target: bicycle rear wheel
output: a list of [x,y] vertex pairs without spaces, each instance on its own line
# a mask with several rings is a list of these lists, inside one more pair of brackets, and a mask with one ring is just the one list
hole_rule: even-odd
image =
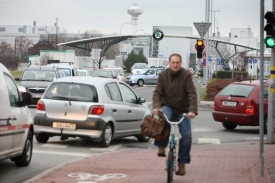
[[167,183],[171,183],[173,181],[173,177],[174,163],[174,155],[173,150],[170,150],[168,154],[167,163]]

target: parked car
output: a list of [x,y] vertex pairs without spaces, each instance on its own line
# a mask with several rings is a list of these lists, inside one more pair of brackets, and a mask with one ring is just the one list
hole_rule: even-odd
[[29,110],[26,106],[31,104],[31,94],[26,92],[21,94],[12,76],[6,67],[0,63],[0,83],[1,81],[0,90],[0,128],[0,160],[10,159],[18,166],[28,166],[31,162],[33,146],[33,122],[31,114]]
[[[212,113],[214,120],[218,122],[221,122],[224,128],[231,130],[235,129],[238,125],[241,126],[259,126],[259,97],[260,97],[259,93],[260,91],[259,80],[251,81],[247,81],[235,82],[230,84],[222,90],[215,96],[214,101],[214,105]],[[264,116],[265,122],[264,129],[265,133],[267,129],[268,101],[268,84],[269,83],[265,82],[264,87]]]
[[127,83],[131,86],[137,85],[139,86],[143,86],[145,84],[156,84],[157,82],[158,76],[161,71],[165,70],[165,68],[150,68],[152,69],[147,69],[147,70],[144,74],[138,75],[131,75],[127,77],[126,82]]
[[116,75],[115,71],[111,70],[102,70],[98,69],[100,70],[96,70],[90,75],[93,77],[99,77],[108,78],[117,79],[117,73]]
[[132,75],[139,74],[143,74],[145,70],[146,71],[148,69],[148,65],[145,63],[136,63],[131,67],[131,71]]
[[112,70],[116,73],[117,77],[118,80],[121,81],[125,82],[125,77],[123,68],[119,67],[106,67],[108,68],[104,68],[104,70]]
[[106,147],[110,145],[113,138],[120,138],[128,136],[136,136],[140,142],[146,142],[150,139],[140,134],[140,127],[145,117],[151,113],[147,105],[143,104],[145,99],[137,96],[135,92],[126,84],[113,79],[92,77],[65,77],[57,80],[52,83],[45,92],[43,96],[38,102],[37,107],[37,111],[34,118],[34,132],[36,139],[39,143],[46,143],[50,137],[59,136],[64,140],[70,137],[75,137],[90,138],[98,142],[101,146]]
[[34,65],[27,67],[23,73],[21,79],[19,78],[15,78],[16,81],[19,81],[18,85],[21,92],[27,92],[31,93],[32,97],[32,101],[34,105],[36,105],[38,100],[40,99],[44,92],[51,82],[58,78],[59,78],[59,74],[55,67],[51,66],[37,66]]
[[58,70],[56,71],[60,71],[61,70],[65,72],[66,76],[76,76],[77,68],[73,63],[69,62],[63,62],[59,63],[51,63],[46,66],[54,67]]
[[92,69],[78,69],[77,72],[77,74],[75,75],[80,76],[91,76],[94,70]]

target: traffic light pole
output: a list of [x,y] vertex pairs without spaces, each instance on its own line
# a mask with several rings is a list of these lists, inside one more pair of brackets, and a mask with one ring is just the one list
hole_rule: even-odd
[[[274,136],[274,124],[275,106],[274,108],[275,102],[275,64],[275,48],[271,48],[271,57],[270,70],[269,87],[268,110],[268,114],[272,114],[270,115],[268,115],[267,128],[267,143],[272,143],[275,141]],[[275,11],[275,3],[273,0],[272,3],[273,11]]]
[[[207,87],[208,79],[208,69],[209,71],[208,67],[208,63],[209,49],[209,31],[207,31],[206,34],[206,56],[205,60],[206,59],[205,67],[204,78],[205,84]],[[210,7],[210,0],[206,0],[206,13],[205,22],[208,23],[209,23],[209,19]]]

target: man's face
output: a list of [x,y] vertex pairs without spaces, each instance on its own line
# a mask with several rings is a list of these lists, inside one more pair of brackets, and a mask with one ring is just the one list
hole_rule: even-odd
[[180,70],[181,68],[181,62],[180,57],[176,56],[172,56],[169,62],[169,66],[172,71],[176,71],[175,72]]

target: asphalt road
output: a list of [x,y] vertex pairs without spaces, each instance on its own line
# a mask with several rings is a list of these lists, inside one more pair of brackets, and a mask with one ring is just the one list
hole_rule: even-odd
[[[90,140],[83,140],[79,138],[71,138],[62,142],[58,137],[50,139],[48,143],[44,144],[40,144],[34,139],[33,159],[29,167],[17,168],[10,160],[0,161],[0,182],[20,183],[34,176],[55,166],[59,166],[65,163],[96,155],[103,153],[107,153],[132,148],[155,148],[153,145],[153,140],[147,143],[138,142],[136,138],[132,137],[116,140],[115,139],[109,148],[101,148],[95,143]],[[193,143],[194,145],[201,144],[213,144],[218,145],[223,143],[227,143],[247,141],[258,141],[259,137],[259,131],[258,127],[238,127],[233,131],[225,130],[221,124],[213,120],[210,108],[199,107],[199,115],[192,121]],[[135,87],[132,87],[139,97],[144,97],[146,101],[145,104],[152,108],[152,94],[155,86]],[[30,108],[32,115],[34,116],[36,108]]]

